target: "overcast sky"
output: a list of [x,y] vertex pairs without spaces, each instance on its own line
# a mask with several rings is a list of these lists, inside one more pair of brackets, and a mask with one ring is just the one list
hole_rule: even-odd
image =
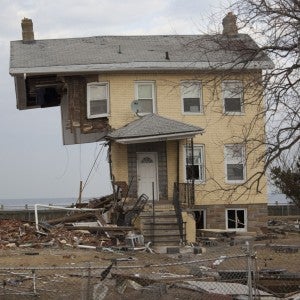
[[[206,31],[209,16],[220,11],[220,4],[224,4],[225,0],[151,0],[62,0],[58,1],[40,0],[0,0],[1,7],[0,28],[0,58],[1,62],[0,73],[0,135],[1,139],[0,156],[0,200],[15,198],[48,198],[77,197],[78,193],[80,180],[85,181],[97,155],[101,148],[100,144],[94,143],[82,145],[63,146],[62,139],[59,108],[36,109],[21,111],[16,110],[16,103],[13,79],[9,74],[9,41],[21,39],[21,20],[25,17],[33,19],[35,39],[63,38],[102,35],[118,35],[177,34],[196,34]],[[83,197],[94,197],[104,195],[110,192],[109,177],[105,151],[101,151],[100,162],[96,166],[84,191]],[[220,28],[221,20],[215,28]]]

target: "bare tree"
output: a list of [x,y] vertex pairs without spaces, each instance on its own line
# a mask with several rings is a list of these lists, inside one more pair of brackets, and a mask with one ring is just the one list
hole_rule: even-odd
[[281,192],[291,199],[296,206],[300,207],[300,191],[299,193],[300,185],[300,157],[299,155],[298,160],[294,166],[289,166],[291,167],[286,168],[279,166],[277,166],[271,169],[271,177],[274,184],[279,190]]
[[263,75],[263,84],[265,88],[265,103],[267,119],[267,155],[265,159],[266,167],[270,166],[277,158],[284,159],[291,156],[295,156],[299,150],[300,136],[300,43],[300,0],[238,0],[230,7],[237,15],[241,27],[247,30],[255,39],[260,45],[259,52],[266,52],[275,64],[275,68],[266,71]]
[[[265,69],[260,77],[254,71],[252,79],[249,72],[245,72],[247,77],[245,91],[251,91],[252,96],[247,98],[247,105],[258,105],[257,111],[250,124],[245,124],[242,130],[242,136],[232,136],[232,139],[250,146],[247,155],[256,157],[256,163],[264,162],[263,167],[255,169],[262,171],[257,171],[249,176],[244,184],[235,186],[227,186],[215,181],[215,190],[224,192],[224,197],[230,199],[242,196],[254,189],[260,193],[263,176],[267,174],[269,170],[283,161],[292,160],[297,157],[300,150],[300,15],[300,0],[237,0],[225,10],[234,12],[223,19],[223,35],[207,36],[209,40],[219,44],[221,48],[227,47],[232,55],[231,65],[214,65],[215,70],[224,70],[221,80],[227,79],[230,69],[234,71],[244,69],[248,71],[252,61],[256,63],[266,54],[274,63],[274,68]],[[248,34],[258,43],[259,47],[246,43],[237,42],[232,37],[239,32]],[[256,126],[263,121],[266,125],[266,135],[257,133]],[[207,47],[205,51],[208,57],[213,50]],[[257,99],[261,99],[260,104]],[[238,189],[240,193],[235,193]]]

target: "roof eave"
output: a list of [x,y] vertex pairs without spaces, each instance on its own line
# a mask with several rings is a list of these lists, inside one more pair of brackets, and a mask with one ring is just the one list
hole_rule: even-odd
[[173,133],[169,134],[157,135],[138,137],[131,137],[115,138],[108,136],[107,138],[121,144],[132,144],[141,143],[154,142],[161,141],[174,140],[178,140],[188,138],[192,138],[198,134],[203,134],[204,130],[200,130],[198,131],[189,132],[181,133]]
[[221,70],[232,69],[236,70],[249,69],[271,69],[275,66],[272,61],[253,61],[245,63],[210,62],[134,62],[122,63],[100,64],[78,65],[57,66],[27,67],[11,67],[9,71],[12,76],[16,76],[22,74],[31,74],[33,75],[50,74],[81,73],[82,72],[98,72],[121,71],[130,71],[134,70],[139,71],[153,71],[158,70],[162,71],[183,70]]

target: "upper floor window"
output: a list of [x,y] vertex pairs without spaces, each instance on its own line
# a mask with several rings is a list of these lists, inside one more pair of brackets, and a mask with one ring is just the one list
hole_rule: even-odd
[[224,111],[226,113],[243,113],[243,83],[240,81],[224,81],[222,84]]
[[92,83],[88,83],[87,86],[87,118],[89,119],[93,118],[104,117],[108,115],[109,113],[109,86],[107,82],[94,82]]
[[245,180],[245,149],[244,145],[240,144],[233,144],[229,145],[225,145],[225,159],[226,177],[227,181],[233,183],[238,182],[236,183],[241,182]]
[[205,180],[205,176],[204,155],[204,145],[194,145],[193,150],[193,152],[190,146],[185,148],[185,169],[186,173],[185,174],[186,180],[193,180],[197,181],[202,182]]
[[150,113],[154,113],[155,111],[155,86],[154,82],[144,81],[146,82],[136,82],[135,85],[135,99],[138,100],[139,104],[139,109],[138,113],[145,114]]
[[201,94],[201,83],[197,81],[183,81],[185,82],[181,82],[181,93],[182,101],[183,113],[189,113],[187,114],[194,113],[199,113],[203,112]]

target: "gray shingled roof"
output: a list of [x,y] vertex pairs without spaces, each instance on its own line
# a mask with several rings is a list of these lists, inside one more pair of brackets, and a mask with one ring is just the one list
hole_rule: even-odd
[[155,137],[171,135],[180,135],[185,134],[189,135],[192,134],[194,135],[203,132],[203,129],[197,126],[191,125],[160,116],[156,114],[148,114],[138,119],[133,121],[125,126],[115,130],[108,134],[108,138],[116,140],[121,139],[130,139],[146,137]]
[[[38,40],[32,43],[25,43],[18,41],[11,41],[10,72],[13,75],[22,73],[35,74],[69,72],[107,71],[112,70],[129,70],[133,68],[142,70],[157,69],[208,69],[217,67],[224,68],[235,66],[239,68],[244,67],[258,69],[269,68],[273,66],[272,61],[263,53],[256,55],[258,48],[256,44],[248,35],[240,34],[230,37],[223,35],[184,35],[130,36],[101,36],[81,38]],[[165,58],[168,51],[169,59]]]

